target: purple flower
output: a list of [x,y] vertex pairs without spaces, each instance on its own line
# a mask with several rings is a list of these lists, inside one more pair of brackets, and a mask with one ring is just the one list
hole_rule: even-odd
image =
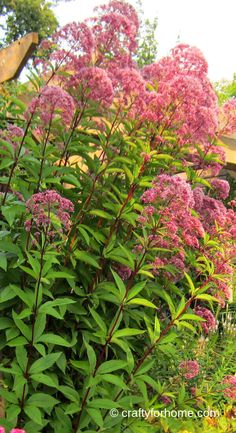
[[202,322],[200,323],[202,328],[207,334],[211,331],[212,331],[216,330],[217,324],[216,320],[214,316],[210,310],[206,308],[202,307],[196,307],[194,311],[196,315],[197,315],[205,319],[205,322]]

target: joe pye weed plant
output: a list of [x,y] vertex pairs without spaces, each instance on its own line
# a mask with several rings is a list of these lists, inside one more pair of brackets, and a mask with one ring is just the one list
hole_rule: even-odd
[[[7,432],[17,427],[27,432],[74,433],[158,431],[148,421],[109,416],[109,409],[128,410],[158,403],[159,407],[204,408],[209,400],[193,397],[189,384],[201,371],[196,353],[186,348],[173,376],[181,386],[170,389],[171,376],[163,377],[163,364],[168,372],[186,337],[198,342],[199,336],[217,332],[217,315],[232,299],[236,228],[235,200],[226,201],[230,191],[228,182],[217,177],[225,161],[224,150],[220,144],[219,135],[236,129],[234,101],[219,106],[215,93],[207,77],[207,64],[199,49],[182,44],[173,49],[169,56],[141,69],[134,60],[139,25],[136,11],[129,4],[114,0],[96,9],[95,17],[83,23],[68,24],[41,45],[30,82],[30,102],[26,104],[14,94],[6,101],[1,120],[1,186],[0,293],[1,397],[4,407],[4,415],[1,423]],[[210,397],[213,401],[216,394],[230,402],[235,396],[235,376],[231,367],[211,388]]]

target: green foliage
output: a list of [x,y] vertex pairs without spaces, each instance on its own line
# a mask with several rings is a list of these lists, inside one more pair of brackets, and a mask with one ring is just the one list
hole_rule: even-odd
[[138,3],[140,11],[139,10],[140,27],[138,41],[138,48],[135,57],[135,59],[140,67],[151,64],[151,63],[155,62],[157,56],[158,48],[158,44],[156,36],[156,32],[158,24],[158,18],[156,17],[152,19],[148,19],[143,17],[143,6],[141,1]]
[[220,103],[223,103],[227,101],[228,99],[236,97],[236,74],[234,74],[233,79],[227,81],[225,80],[215,83],[215,87]]
[[4,43],[8,44],[31,32],[38,32],[40,41],[41,40],[48,37],[54,32],[58,25],[57,20],[51,8],[51,3],[45,0],[2,0],[0,4],[0,15],[4,16],[4,24],[2,25],[5,35]]
[[[220,229],[215,225],[213,234],[203,230],[198,247],[186,244],[181,224],[178,233],[181,240],[179,245],[165,245],[168,234],[163,220],[174,199],[166,200],[158,196],[155,204],[157,212],[141,224],[144,208],[142,194],[152,187],[156,175],[185,173],[188,189],[201,186],[207,190],[211,189],[210,183],[185,162],[188,145],[179,146],[177,133],[169,125],[138,121],[129,115],[129,107],[113,105],[107,109],[100,104],[88,99],[84,105],[79,100],[70,122],[63,123],[63,107],[54,110],[48,123],[41,120],[48,108],[47,104],[30,117],[20,96],[21,89],[8,85],[0,100],[2,110],[0,120],[1,187],[0,244],[0,347],[2,355],[0,362],[0,395],[6,408],[1,424],[9,430],[16,426],[24,428],[26,432],[67,433],[123,432],[132,433],[180,432],[183,428],[198,432],[191,420],[138,418],[121,416],[122,411],[144,409],[192,409],[195,415],[197,409],[229,407],[230,399],[223,395],[222,381],[225,375],[232,375],[235,356],[231,335],[226,329],[222,315],[229,311],[220,311],[219,299],[214,296],[213,278],[224,281],[225,275],[216,272],[212,258],[225,251]],[[206,320],[195,313],[198,302],[219,318],[219,331],[209,332],[209,340],[203,336],[202,324]],[[201,372],[189,381],[180,371],[179,363],[186,360],[198,360]],[[44,78],[33,75],[31,81],[34,95],[39,102],[45,85]],[[198,151],[209,164],[215,161],[215,155],[205,153],[192,143],[189,149]],[[185,270],[170,261],[173,256],[182,253],[185,259]],[[9,124],[24,128],[19,137],[9,136]],[[140,53],[140,66],[152,59],[153,51],[146,57]],[[162,144],[152,147],[153,139],[162,134]],[[44,202],[46,191],[53,196],[56,192],[56,200]],[[118,409],[120,416],[110,417],[110,409]],[[160,244],[152,244],[153,234],[161,239]],[[188,218],[193,214],[199,222],[198,213],[190,208]],[[52,78],[59,71],[52,65]],[[153,266],[155,259],[159,260],[159,268]],[[191,387],[196,387],[197,394],[193,395]],[[178,204],[185,209],[185,201]],[[42,215],[41,204],[46,214]]]

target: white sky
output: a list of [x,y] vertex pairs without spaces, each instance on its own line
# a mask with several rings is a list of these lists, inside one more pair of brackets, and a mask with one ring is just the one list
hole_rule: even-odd
[[[177,41],[196,46],[201,49],[209,65],[209,76],[211,80],[216,81],[224,78],[229,80],[233,78],[233,73],[236,72],[236,0],[142,0],[143,8],[146,18],[158,17],[157,39],[159,44],[158,51],[158,58],[168,54],[169,50],[176,45]],[[94,14],[92,9],[97,5],[107,3],[107,0],[74,0],[70,2],[62,1],[54,10],[61,26],[72,21],[80,21]],[[135,4],[135,0],[130,0],[130,3]]]

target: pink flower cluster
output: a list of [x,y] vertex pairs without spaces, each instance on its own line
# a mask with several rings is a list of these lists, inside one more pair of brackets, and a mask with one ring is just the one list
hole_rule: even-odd
[[135,9],[129,4],[119,0],[112,0],[106,5],[101,6],[95,9],[98,15],[97,17],[93,18],[93,23],[92,31],[94,35],[96,46],[97,59],[98,63],[110,68],[115,66],[124,67],[132,63],[131,54],[136,50],[137,44],[136,39],[138,34],[139,22]]
[[145,66],[143,70],[143,77],[155,88],[155,83],[158,83],[158,91],[152,92],[152,102],[156,108],[156,119],[154,119],[152,114],[149,109],[146,114],[151,114],[150,120],[155,120],[174,130],[178,138],[180,143],[204,142],[209,136],[213,136],[217,130],[218,118],[217,100],[216,95],[207,77],[207,64],[201,52],[197,48],[184,44],[180,44],[171,51],[171,55],[162,59],[156,63],[151,65]]
[[[25,430],[16,428],[15,428],[11,430],[10,433],[26,433]],[[5,433],[5,428],[0,426],[0,433]]]
[[26,118],[30,118],[32,114],[38,113],[41,120],[43,124],[47,125],[59,114],[62,122],[66,125],[69,125],[71,121],[74,114],[75,107],[75,103],[72,97],[64,90],[60,87],[54,86],[45,86],[42,91],[38,97],[33,98],[25,114]]
[[119,264],[118,264],[114,266],[115,271],[116,271],[121,278],[121,279],[125,281],[126,280],[131,276],[132,272],[132,270],[127,266]]
[[[194,205],[194,199],[193,192],[189,184],[179,176],[160,175],[153,181],[153,187],[144,192],[141,198],[145,205],[139,221],[143,224],[152,226],[152,221],[155,217],[159,218],[158,226],[163,234],[150,234],[149,239],[150,247],[164,248],[169,249],[174,253],[156,258],[153,263],[153,269],[155,274],[160,271],[157,270],[168,264],[174,266],[180,278],[186,269],[185,266],[185,257],[184,248],[186,245],[192,248],[199,248],[199,241],[204,235],[204,230],[200,220],[192,214],[191,210]],[[172,251],[176,248],[178,249],[178,253]]]
[[229,135],[236,132],[236,99],[234,98],[233,98],[224,103],[220,111],[220,133],[221,135],[226,134],[224,135]]
[[217,198],[225,200],[223,199],[225,199],[229,196],[230,188],[228,181],[222,179],[216,178],[211,181],[211,186],[212,186],[217,197]]
[[194,309],[195,314],[205,319],[205,322],[200,322],[200,324],[205,333],[207,334],[210,332],[215,331],[217,327],[217,323],[215,318],[211,311],[209,309],[202,307],[199,306]]
[[224,396],[227,397],[232,400],[236,400],[236,376],[234,375],[228,375],[224,377],[222,384],[227,386],[225,388],[223,391]]
[[1,138],[11,144],[11,145],[15,152],[16,151],[18,147],[20,138],[22,138],[24,134],[24,130],[16,125],[10,124],[7,126],[7,130],[1,131],[0,130],[0,134]]
[[[230,299],[232,295],[233,267],[232,266],[236,252],[235,244],[236,236],[236,212],[232,209],[227,209],[222,202],[205,194],[202,188],[196,187],[193,192],[195,203],[194,209],[196,210],[202,222],[204,228],[216,242],[217,241],[220,248],[217,252],[210,247],[205,247],[203,251],[208,260],[212,262],[214,266],[214,274],[222,276],[222,279],[214,278],[214,275],[210,279],[212,284],[211,293],[220,300],[222,307],[224,304],[226,299]],[[217,179],[215,184],[220,192],[220,194],[225,196],[228,191],[228,184],[223,181]]]
[[31,218],[25,222],[26,231],[31,231],[32,227],[36,227],[38,231],[43,230],[43,231],[47,230],[48,235],[54,236],[53,227],[55,223],[53,222],[52,218],[56,216],[59,221],[64,229],[68,230],[70,225],[70,217],[69,213],[74,212],[74,206],[71,201],[60,196],[56,191],[52,190],[48,190],[41,193],[34,194],[26,203],[27,211],[31,213]]
[[88,99],[98,102],[107,107],[109,107],[113,101],[114,93],[112,83],[107,73],[104,69],[96,67],[83,67],[76,73],[72,76],[68,84],[69,88],[73,87],[76,91],[76,96],[79,97],[80,101],[84,102]]
[[188,360],[186,361],[182,361],[179,365],[179,371],[180,369],[183,375],[186,379],[191,379],[197,376],[198,375],[200,370],[199,365],[197,361]]

